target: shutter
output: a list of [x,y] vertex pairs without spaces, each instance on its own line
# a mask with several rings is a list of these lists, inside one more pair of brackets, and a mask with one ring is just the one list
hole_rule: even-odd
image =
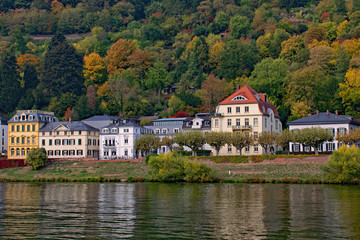
[[293,153],[294,151],[294,144],[291,144],[292,148],[291,147]]
[[328,151],[328,142],[326,145],[326,151]]
[[335,143],[331,143],[333,144],[333,152],[335,149]]

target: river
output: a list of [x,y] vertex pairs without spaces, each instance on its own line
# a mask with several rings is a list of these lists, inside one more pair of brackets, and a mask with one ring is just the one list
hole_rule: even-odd
[[0,183],[0,239],[75,239],[79,238],[94,239],[242,239],[360,239],[360,186],[269,184],[173,184],[151,183]]

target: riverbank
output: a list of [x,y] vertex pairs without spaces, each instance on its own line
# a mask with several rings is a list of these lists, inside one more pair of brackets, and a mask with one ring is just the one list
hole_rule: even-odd
[[[11,181],[18,182],[77,182],[120,182],[149,181],[148,165],[142,162],[104,162],[99,161],[95,162],[70,162],[52,163],[39,170],[35,171],[28,167],[5,169],[0,169],[0,181],[7,182]],[[324,160],[320,161],[300,160],[280,160],[272,160],[259,163],[216,163],[206,162],[210,167],[214,169],[217,182],[288,182],[290,183],[325,182],[324,173],[320,166],[324,164]]]

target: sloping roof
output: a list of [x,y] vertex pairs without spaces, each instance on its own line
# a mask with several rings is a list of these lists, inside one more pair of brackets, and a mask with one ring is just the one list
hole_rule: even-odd
[[[267,101],[263,101],[260,97],[261,94],[258,93],[253,89],[249,86],[245,85],[221,102],[218,104],[220,105],[243,104],[257,103],[259,105],[259,109],[263,114],[268,115],[268,109],[271,109],[274,113],[274,117],[279,117],[278,113],[275,106],[269,102]],[[248,100],[233,100],[233,99],[238,96],[242,96]]]
[[83,120],[84,121],[106,121],[122,119],[122,118],[117,116],[101,115],[97,115]]
[[158,119],[154,120],[154,122],[167,121],[183,121],[187,119],[186,117],[182,118],[168,118]]
[[320,112],[320,113],[309,116],[299,119],[293,121],[287,122],[287,125],[314,125],[331,124],[335,124],[344,123],[348,124],[350,123],[356,125],[360,125],[360,122],[354,121],[352,117],[348,115],[337,115],[332,113]]
[[[17,110],[17,113],[11,117],[8,123],[25,122],[41,122],[43,123],[55,121],[56,122],[58,121],[57,116],[56,118],[52,112],[43,111],[39,110]],[[25,115],[27,119],[28,120],[21,121],[20,118],[23,115]],[[16,121],[15,122],[15,117],[18,117],[18,120]],[[31,115],[32,119],[30,121],[29,118]]]
[[92,127],[86,124],[81,121],[73,121],[71,122],[50,122],[44,125],[39,131],[43,132],[46,131],[53,131],[60,126],[64,126],[64,127],[68,128],[68,131],[98,131],[98,129]]
[[127,122],[125,123],[117,123],[108,125],[102,128],[102,129],[105,128],[110,128],[108,129],[115,127],[119,128],[124,127],[143,127],[141,126],[140,125],[133,122]]

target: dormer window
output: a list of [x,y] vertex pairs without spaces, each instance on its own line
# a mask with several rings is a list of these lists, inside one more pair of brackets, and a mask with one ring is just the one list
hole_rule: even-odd
[[113,133],[117,133],[117,128],[112,128],[111,131]]
[[104,133],[109,133],[109,129],[106,128],[101,131]]
[[239,95],[235,97],[230,101],[238,101],[249,100],[243,96]]
[[14,119],[16,121],[18,121],[19,120],[17,116],[15,116]]
[[33,116],[31,115],[29,115],[28,118],[29,121],[32,121],[33,120]]
[[26,115],[22,115],[21,117],[21,121],[25,121],[26,119]]

